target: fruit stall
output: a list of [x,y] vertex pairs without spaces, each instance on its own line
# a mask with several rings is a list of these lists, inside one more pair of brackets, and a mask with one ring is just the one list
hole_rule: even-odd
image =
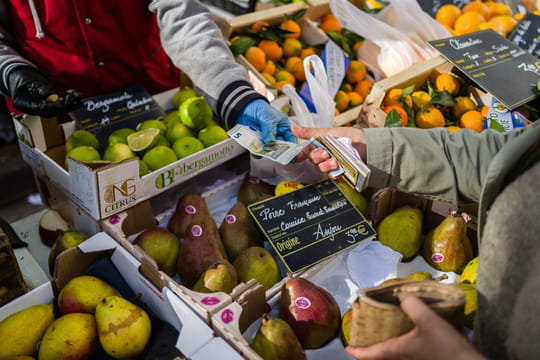
[[[321,135],[308,143],[326,149],[339,162],[339,177],[330,177],[308,162],[293,161],[306,143],[276,142],[274,151],[264,149],[257,131],[237,125],[230,130],[188,75],[182,74],[182,86],[152,95],[139,84],[84,99],[84,107],[69,113],[69,120],[24,114],[12,116],[22,158],[31,168],[44,210],[14,224],[0,224],[0,359],[353,359],[347,348],[369,346],[406,333],[416,326],[399,305],[410,294],[415,295],[468,339],[473,337],[477,306],[476,275],[480,255],[478,238],[481,208],[477,202],[452,203],[401,191],[389,185],[378,189],[368,184],[378,169],[370,169],[346,140]],[[538,35],[540,13],[534,1],[328,0],[201,0],[209,7],[235,60],[244,67],[252,87],[294,123],[316,127],[379,128],[444,129],[448,132],[507,133],[532,125],[538,117],[540,86]]]

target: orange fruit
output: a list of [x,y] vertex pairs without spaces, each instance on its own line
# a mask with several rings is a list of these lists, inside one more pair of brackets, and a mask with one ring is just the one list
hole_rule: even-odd
[[347,93],[353,91],[352,85],[346,82],[342,83],[339,89],[345,91]]
[[358,41],[354,43],[352,47],[353,52],[356,54],[363,43],[363,41]]
[[470,129],[479,132],[483,130],[485,118],[480,111],[475,110],[471,110],[463,114],[460,119],[460,127]]
[[440,91],[446,90],[451,96],[455,96],[459,92],[461,84],[460,80],[456,77],[449,73],[444,73],[438,75],[435,80],[435,90]]
[[456,105],[454,105],[451,109],[451,111],[453,115],[456,119],[460,119],[461,115],[468,111],[477,109],[477,105],[473,102],[471,98],[467,97],[456,97],[454,100],[456,101]]
[[514,19],[516,19],[518,21],[522,20],[526,14],[524,13],[518,13],[514,15]]
[[503,3],[492,2],[488,4],[488,13],[486,19],[490,19],[496,16],[502,15],[511,16],[512,16],[512,12],[510,8],[505,4]]
[[447,4],[440,7],[437,11],[435,15],[435,19],[440,23],[450,28],[453,28],[455,23],[457,19],[461,14],[461,10],[456,6],[452,4]]
[[291,19],[287,19],[280,24],[279,28],[283,30],[290,31],[291,33],[284,34],[283,37],[286,38],[298,39],[300,37],[301,33],[301,28],[299,24],[295,21]]
[[421,109],[427,107],[432,98],[427,92],[423,91],[414,91],[411,95],[412,100],[414,105],[416,109]]
[[357,83],[357,82],[362,80],[366,77],[367,73],[367,70],[365,64],[357,60],[352,60],[350,63],[345,75],[346,78],[349,83]]
[[506,34],[498,30],[496,25],[494,23],[486,22],[482,22],[484,23],[480,23],[479,26],[478,30],[482,30],[491,29],[498,32],[503,36],[506,36]]
[[262,72],[269,73],[267,74],[274,75],[276,71],[276,67],[275,63],[271,60],[267,60],[267,61],[264,68]]
[[308,56],[317,54],[316,53],[315,50],[311,47],[307,47],[309,48],[302,49],[300,55],[300,57],[302,60]]
[[282,90],[284,85],[288,84],[294,87],[294,84],[292,84],[288,81],[275,81],[277,82],[273,85],[277,88],[281,90]]
[[300,41],[296,39],[291,38],[287,38],[283,43],[283,56],[286,58],[293,56],[300,56],[302,49],[302,45]]
[[461,127],[457,126],[449,126],[445,128],[451,133],[453,133],[462,129]]
[[334,15],[330,13],[322,17],[320,23],[319,27],[324,31],[341,31],[342,29],[341,25],[340,25],[338,20],[335,15]]
[[269,23],[262,21],[258,21],[254,23],[253,23],[250,28],[251,30],[256,31],[265,30],[269,25]]
[[266,64],[266,56],[263,50],[255,46],[249,47],[245,54],[246,59],[257,71],[261,72],[264,68]]
[[294,56],[287,58],[285,64],[285,69],[292,73],[293,72],[295,71],[297,64],[302,64],[302,60],[298,57],[297,56]]
[[350,106],[353,107],[360,105],[363,102],[364,98],[359,94],[356,92],[352,91],[346,94],[348,95],[350,102]]
[[343,112],[345,110],[349,107],[350,100],[348,96],[344,91],[340,90],[338,90],[334,99],[336,106],[336,107],[339,112]]
[[417,112],[415,118],[416,123],[417,127],[425,129],[433,128],[438,127],[444,127],[445,123],[444,117],[440,110],[434,107],[428,107]]
[[274,61],[278,61],[282,58],[283,54],[283,50],[276,41],[270,40],[261,40],[257,46],[261,49],[262,49],[265,54],[267,59]]
[[407,126],[408,122],[408,116],[406,112],[402,106],[398,105],[390,105],[385,107],[381,110],[388,114],[391,110],[396,110],[398,113],[400,117],[400,121],[403,127]]
[[392,105],[399,105],[401,104],[402,92],[403,94],[402,89],[398,88],[395,88],[388,90],[383,100],[383,107],[389,106]]
[[286,70],[283,69],[276,72],[275,76],[274,76],[276,80],[276,85],[277,87],[277,83],[282,82],[282,81],[290,83],[293,87],[294,86],[296,82],[295,78],[291,73]]
[[373,82],[369,80],[365,79],[360,81],[355,84],[354,91],[360,95],[364,100],[370,92],[373,85]]
[[472,1],[467,4],[461,9],[462,13],[473,12],[479,13],[481,15],[485,18],[487,18],[488,14],[488,6],[485,4],[479,1]]
[[232,37],[229,41],[231,44],[235,41],[241,38],[239,37],[241,36],[236,36]]
[[261,75],[271,84],[269,85],[274,85],[276,84],[276,80],[275,79],[271,74],[264,72],[261,73]]
[[462,35],[474,32],[479,30],[479,25],[487,20],[480,14],[475,12],[468,12],[464,13],[458,17],[454,25],[454,30],[457,35]]
[[487,118],[489,111],[489,106],[482,106],[482,108],[480,110],[481,114],[486,118]]
[[514,29],[518,22],[512,16],[504,15],[493,16],[488,22],[494,25],[496,30],[498,31],[505,36],[510,33]]

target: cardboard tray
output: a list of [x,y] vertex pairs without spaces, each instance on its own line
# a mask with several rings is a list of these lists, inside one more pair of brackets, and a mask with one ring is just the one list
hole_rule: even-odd
[[[19,139],[19,144],[23,158],[36,172],[40,176],[55,184],[75,203],[96,220],[104,219],[175,187],[198,174],[217,166],[245,152],[237,142],[230,138],[150,173],[142,177],[139,176],[139,167],[137,158],[129,159],[119,163],[111,163],[103,161],[85,163],[71,159],[69,172],[62,166],[65,156],[64,141],[75,129],[75,122],[73,121],[59,125],[55,119],[29,116],[18,116],[13,119]],[[177,89],[170,90],[153,96],[154,100],[166,111],[173,109],[172,98]]]
[[[143,302],[154,315],[172,325],[179,333],[175,346],[188,358],[197,353],[216,340],[216,336],[213,330],[198,317],[190,308],[185,301],[168,288],[165,281],[148,265],[135,259],[131,254],[105,233],[98,233],[77,247],[68,249],[57,258],[55,276],[51,281],[12,301],[0,309],[0,320],[16,312],[32,305],[50,303],[69,280],[79,275],[90,265],[105,256],[109,258],[118,270],[133,292],[140,295],[139,300]],[[218,341],[220,354],[228,359],[240,359],[233,349],[225,343]]]

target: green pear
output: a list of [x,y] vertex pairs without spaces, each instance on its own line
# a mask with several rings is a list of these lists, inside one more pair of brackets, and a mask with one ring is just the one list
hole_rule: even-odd
[[344,314],[342,318],[341,325],[341,339],[345,346],[348,346],[350,343],[350,332],[351,324],[352,312],[352,308],[349,308]]
[[424,245],[423,254],[426,261],[433,267],[438,270],[446,272],[461,272],[466,265],[473,257],[472,248],[471,243],[467,235],[467,224],[460,214],[448,215],[440,224],[427,235],[424,241]]
[[262,246],[262,237],[246,206],[242,202],[237,202],[228,212],[225,217],[219,228],[219,232],[228,257],[230,261],[234,261],[241,251],[252,246]]
[[225,250],[221,241],[216,223],[210,215],[203,214],[194,217],[187,227],[178,260],[178,274],[184,285],[190,288],[192,288],[210,265],[218,261],[227,260]]
[[82,313],[72,313],[61,316],[57,319],[49,326],[42,339],[39,348],[39,360],[59,360],[63,359],[84,360],[89,359],[97,349],[98,344],[98,340],[94,315]]
[[198,215],[210,215],[206,202],[204,198],[197,194],[186,194],[178,199],[175,211],[168,224],[168,229],[180,238],[183,238],[187,227],[194,217]]
[[201,276],[193,288],[194,291],[208,293],[221,291],[229,294],[238,283],[237,274],[235,269],[228,261],[224,260],[223,261],[219,261],[211,265]]
[[26,355],[31,356],[36,354],[36,346],[49,326],[54,320],[54,312],[52,304],[41,304],[31,306],[16,312],[5,318],[0,323],[0,337],[1,341],[0,352],[0,358],[2,359],[19,355]]
[[243,203],[247,206],[253,203],[269,198],[273,197],[275,193],[275,186],[265,182],[257,177],[252,177],[248,174],[241,185],[239,189],[237,197],[239,202]]
[[316,349],[321,347],[336,337],[340,330],[341,315],[339,307],[335,300],[329,292],[306,279],[302,278],[291,278],[286,281],[281,292],[280,307],[280,317],[286,321],[293,329],[304,349]]
[[477,299],[476,284],[466,283],[456,283],[454,285],[462,289],[465,293],[464,319],[464,324],[470,329],[474,329],[474,319],[476,314],[477,308]]
[[176,272],[176,267],[181,244],[179,238],[173,233],[162,227],[158,226],[145,230],[138,235],[134,241],[134,244],[138,245],[147,255],[156,261],[159,270],[162,270],[170,276],[173,276]]
[[307,358],[292,328],[282,319],[271,317],[265,315],[252,343],[251,348],[265,360],[302,360]]
[[341,177],[334,180],[334,182],[353,206],[365,217],[369,216],[368,215],[369,200],[362,194],[355,189],[344,179]]
[[50,274],[53,275],[56,258],[58,255],[69,248],[77,246],[88,238],[88,236],[79,231],[75,230],[70,230],[72,231],[67,231],[60,234],[51,248],[49,255],[48,261],[49,269]]
[[433,279],[431,273],[427,272],[416,272],[403,277],[401,277],[388,279],[382,282],[379,286],[386,285],[402,281],[412,281],[429,280]]
[[242,282],[246,282],[252,279],[256,279],[266,290],[270,289],[273,285],[280,281],[282,277],[278,266],[272,255],[264,248],[255,246],[245,249],[238,255],[233,264],[237,272],[239,281]]
[[76,313],[87,313],[94,314],[97,304],[100,303],[103,298],[113,295],[120,295],[120,293],[113,287],[105,281],[95,276],[83,275],[72,278],[61,290],[58,296],[57,301],[58,307],[61,314]]
[[95,319],[97,326],[97,330],[100,344],[106,353],[115,358],[120,359],[134,358],[140,354],[145,348],[150,338],[151,332],[151,322],[147,313],[142,309],[124,298],[117,296],[109,296],[102,300],[96,307]]
[[394,211],[382,220],[377,227],[377,236],[380,242],[398,252],[402,254],[404,261],[415,256],[421,247],[422,241],[422,231],[423,213],[420,209],[407,206],[403,206]]

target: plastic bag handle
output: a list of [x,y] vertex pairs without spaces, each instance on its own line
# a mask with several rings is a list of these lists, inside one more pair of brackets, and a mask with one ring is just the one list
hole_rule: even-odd
[[307,107],[305,103],[300,97],[295,90],[290,84],[285,84],[282,89],[282,90],[289,98],[296,117],[297,118],[293,121],[298,124],[305,127],[316,127],[312,114]]
[[[328,80],[325,68],[322,61],[318,55],[310,55],[304,59],[303,64],[307,82],[309,86],[311,96],[317,112],[317,127],[332,127],[334,120],[334,115],[335,101],[329,96]],[[314,74],[310,71],[313,67]]]

